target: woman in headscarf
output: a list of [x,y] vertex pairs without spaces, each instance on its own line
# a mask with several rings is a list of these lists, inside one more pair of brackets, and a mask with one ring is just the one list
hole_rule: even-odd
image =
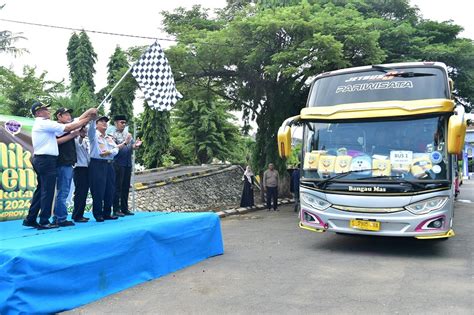
[[252,171],[250,166],[247,166],[243,176],[244,185],[241,200],[240,207],[253,207],[254,205],[254,199],[253,188],[255,181],[255,177]]

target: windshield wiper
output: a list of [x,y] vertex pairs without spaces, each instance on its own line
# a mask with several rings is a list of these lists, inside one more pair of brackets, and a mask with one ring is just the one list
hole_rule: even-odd
[[372,65],[372,69],[387,73],[391,71],[396,71],[395,69],[379,65]]
[[340,173],[332,177],[327,178],[317,183],[316,184],[317,187],[323,189],[325,189],[328,182],[341,178],[353,173],[363,172],[368,171],[372,171],[376,169],[362,169],[360,170],[354,170],[346,172]]
[[405,78],[414,77],[432,76],[436,75],[432,73],[413,72],[400,72],[398,73],[393,73],[387,74],[388,76],[401,77]]
[[394,175],[390,176],[386,175],[383,175],[379,176],[374,176],[358,178],[357,180],[361,180],[380,179],[387,179],[398,180],[401,182],[409,184],[414,187],[420,188],[421,189],[425,189],[425,186],[422,184],[417,183],[409,180],[404,179],[402,176],[398,175]]

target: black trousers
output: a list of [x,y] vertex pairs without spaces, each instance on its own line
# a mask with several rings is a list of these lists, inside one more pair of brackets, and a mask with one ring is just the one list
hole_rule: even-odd
[[114,166],[116,179],[115,184],[115,193],[113,205],[113,212],[129,212],[128,202],[130,185],[132,168],[123,166],[116,165]]
[[95,159],[91,158],[89,166],[89,181],[90,189],[93,200],[93,206],[92,208],[94,217],[97,218],[105,216],[110,216],[111,214],[113,200],[115,187],[115,174],[113,166],[113,161],[109,160]]
[[49,223],[54,195],[57,176],[57,156],[45,155],[35,155],[32,160],[33,168],[37,175],[37,180],[38,184],[32,198],[31,203],[26,220],[30,222],[36,222],[39,213],[40,221],[39,219],[41,225],[45,225]]
[[72,219],[79,219],[83,217],[86,204],[87,195],[89,190],[89,174],[88,167],[75,167],[73,177],[75,187],[74,196],[74,209],[72,215]]
[[278,187],[266,187],[267,195],[267,209],[271,209],[271,204],[273,200],[273,209],[276,210],[278,205]]
[[294,192],[294,197],[295,203],[294,208],[294,212],[298,212],[298,211],[300,208],[300,197],[299,188],[298,191]]

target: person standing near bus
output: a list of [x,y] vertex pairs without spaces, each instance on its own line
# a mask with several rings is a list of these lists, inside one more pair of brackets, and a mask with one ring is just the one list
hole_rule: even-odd
[[254,205],[254,192],[253,188],[255,184],[255,177],[250,166],[247,166],[242,178],[243,182],[244,180],[243,190],[241,198],[240,207],[253,207]]
[[292,192],[294,196],[295,203],[294,208],[294,212],[298,211],[300,207],[300,197],[299,199],[300,192],[300,169],[301,165],[299,163],[297,167],[297,168],[293,170],[293,171],[291,175],[290,188],[290,192]]
[[278,171],[274,169],[274,164],[270,163],[267,170],[264,172],[263,179],[263,186],[266,192],[267,202],[267,210],[270,211],[272,206],[273,201],[273,210],[278,212],[278,196],[279,176]]

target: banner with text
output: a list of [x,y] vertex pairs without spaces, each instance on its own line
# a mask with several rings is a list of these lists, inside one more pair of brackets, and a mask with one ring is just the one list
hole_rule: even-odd
[[14,116],[0,115],[0,222],[9,220],[20,219],[26,216],[29,208],[31,199],[37,183],[36,176],[31,161],[33,151],[31,139],[31,130],[35,119]]

